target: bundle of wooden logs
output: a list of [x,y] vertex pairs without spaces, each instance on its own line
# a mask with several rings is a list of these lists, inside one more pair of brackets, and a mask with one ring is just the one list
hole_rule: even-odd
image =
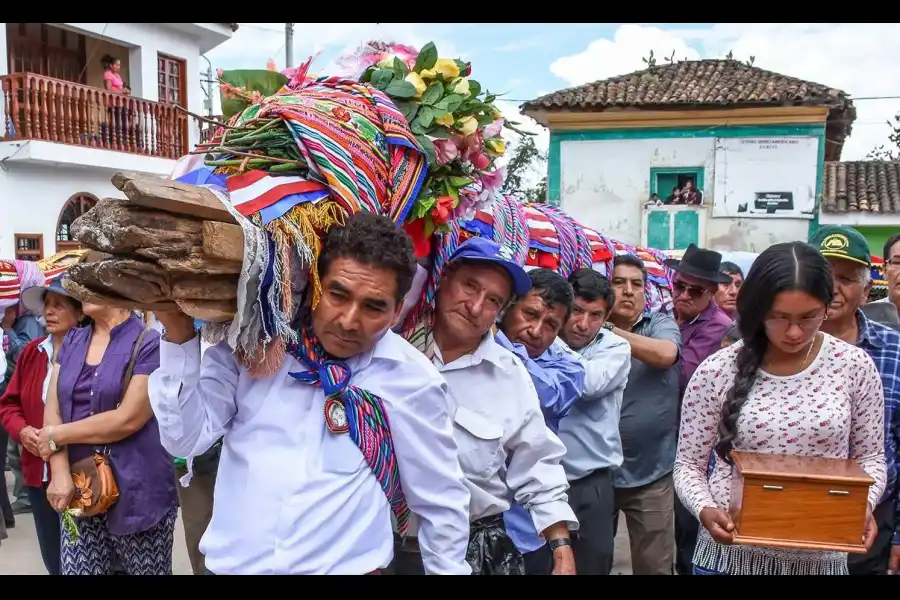
[[153,177],[116,173],[112,179],[113,185],[124,193],[128,200],[108,198],[100,201],[72,224],[71,231],[75,239],[90,250],[67,273],[62,285],[68,292],[83,302],[147,311],[180,310],[193,317],[210,322],[230,322],[236,311],[237,286],[243,259],[243,231],[215,194],[205,188]]

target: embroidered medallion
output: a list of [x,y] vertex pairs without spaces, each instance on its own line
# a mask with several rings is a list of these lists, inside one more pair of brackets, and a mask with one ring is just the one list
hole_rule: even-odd
[[341,400],[334,398],[328,398],[325,403],[324,408],[326,423],[329,429],[335,434],[345,433],[349,431],[349,427],[345,408]]

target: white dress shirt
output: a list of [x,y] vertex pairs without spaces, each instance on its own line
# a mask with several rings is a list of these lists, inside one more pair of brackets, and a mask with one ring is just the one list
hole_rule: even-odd
[[528,372],[519,358],[495,342],[489,332],[474,353],[463,356],[449,364],[443,364],[439,348],[435,349],[434,363],[449,384],[450,396],[455,404],[454,431],[459,451],[459,461],[471,494],[470,519],[474,521],[506,512],[514,500],[530,512],[535,528],[539,533],[555,523],[567,522],[570,530],[577,530],[578,522],[567,500],[568,483],[561,462],[566,448],[556,435],[546,426],[534,385]]
[[[288,355],[277,373],[270,377],[254,380],[238,364],[226,343],[208,348],[201,361],[198,338],[181,345],[160,341],[160,368],[149,377],[150,401],[159,424],[162,444],[171,454],[191,459],[205,451],[224,434],[211,521],[199,545],[209,569],[215,574],[364,574],[387,566],[393,558],[392,513],[384,493],[358,447],[347,434],[332,434],[324,419],[324,395],[321,388],[295,381],[289,374],[306,368]],[[422,519],[419,541],[426,571],[431,574],[471,574],[465,556],[469,535],[469,496],[458,461],[446,383],[421,352],[390,331],[370,351],[348,359],[353,384],[382,398],[390,424],[402,483],[410,509]]]

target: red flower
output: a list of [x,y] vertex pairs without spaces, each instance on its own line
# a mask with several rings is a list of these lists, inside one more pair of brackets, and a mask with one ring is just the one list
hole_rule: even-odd
[[461,76],[466,77],[470,75],[472,71],[471,62],[466,62],[465,64],[465,68],[461,71]]
[[428,256],[431,250],[431,238],[425,236],[425,219],[421,218],[404,224],[403,228],[412,241],[415,255],[418,260]]
[[440,196],[437,199],[431,213],[432,220],[435,225],[441,225],[446,224],[449,220],[453,210],[453,197],[449,196]]

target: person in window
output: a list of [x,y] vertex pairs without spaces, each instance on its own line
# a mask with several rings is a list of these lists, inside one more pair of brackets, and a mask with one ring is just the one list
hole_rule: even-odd
[[[680,499],[701,524],[693,560],[695,574],[757,575],[762,574],[818,575],[848,574],[847,554],[843,552],[784,549],[733,544],[735,526],[728,512],[734,474],[730,452],[734,450],[772,454],[852,459],[876,482],[869,489],[863,544],[870,549],[879,531],[872,514],[886,487],[886,471],[884,441],[884,397],[877,367],[866,351],[820,331],[833,297],[832,272],[825,258],[807,243],[794,242],[772,245],[758,257],[751,268],[737,306],[742,340],[712,355],[695,370],[685,395],[674,475],[675,487]],[[715,463],[709,473],[710,455]]]
[[[2,395],[12,376],[19,356],[29,342],[46,334],[38,316],[31,313],[21,299],[25,290],[44,284],[44,275],[33,261],[17,260],[15,261],[2,261],[0,268],[14,270],[19,283],[17,292],[13,296],[0,299],[0,307],[4,312],[0,321],[3,337],[3,347],[6,365],[5,376],[0,384],[0,395]],[[21,452],[19,444],[10,440],[5,430],[0,426],[0,465],[6,465],[8,456],[10,468],[14,477],[14,492],[15,500],[11,505],[7,493],[0,494],[0,507],[7,529],[15,526],[14,514],[27,513],[32,509],[25,486],[20,462]]]
[[45,491],[49,483],[49,471],[41,457],[38,445],[38,432],[43,428],[46,397],[54,360],[65,336],[69,330],[80,325],[84,320],[81,303],[69,296],[57,279],[48,285],[30,288],[23,293],[23,301],[30,311],[42,314],[47,325],[48,336],[31,340],[24,348],[19,356],[16,369],[0,401],[0,422],[12,440],[23,447],[21,462],[26,489],[32,509],[38,542],[45,567],[50,575],[60,575],[60,519],[54,508],[48,502]]
[[681,191],[680,187],[676,185],[673,189],[671,194],[666,198],[665,205],[677,205],[683,203]]
[[700,205],[701,199],[699,192],[695,189],[693,180],[688,179],[681,191],[682,204],[689,205]]
[[[79,534],[73,538],[65,529],[62,534],[61,571],[63,575],[112,574],[116,560],[128,575],[172,575],[172,550],[178,509],[172,460],[160,443],[158,424],[151,409],[148,394],[148,376],[159,367],[159,333],[147,328],[141,318],[126,310],[83,303],[83,312],[92,319],[92,326],[70,330],[60,347],[48,390],[43,429],[39,435],[40,452],[50,465],[51,475],[47,493],[48,501],[59,513],[67,508],[75,491],[69,466],[97,451],[108,453],[119,491],[119,498],[105,513],[77,520]],[[126,383],[123,377],[133,363],[132,378]]]

